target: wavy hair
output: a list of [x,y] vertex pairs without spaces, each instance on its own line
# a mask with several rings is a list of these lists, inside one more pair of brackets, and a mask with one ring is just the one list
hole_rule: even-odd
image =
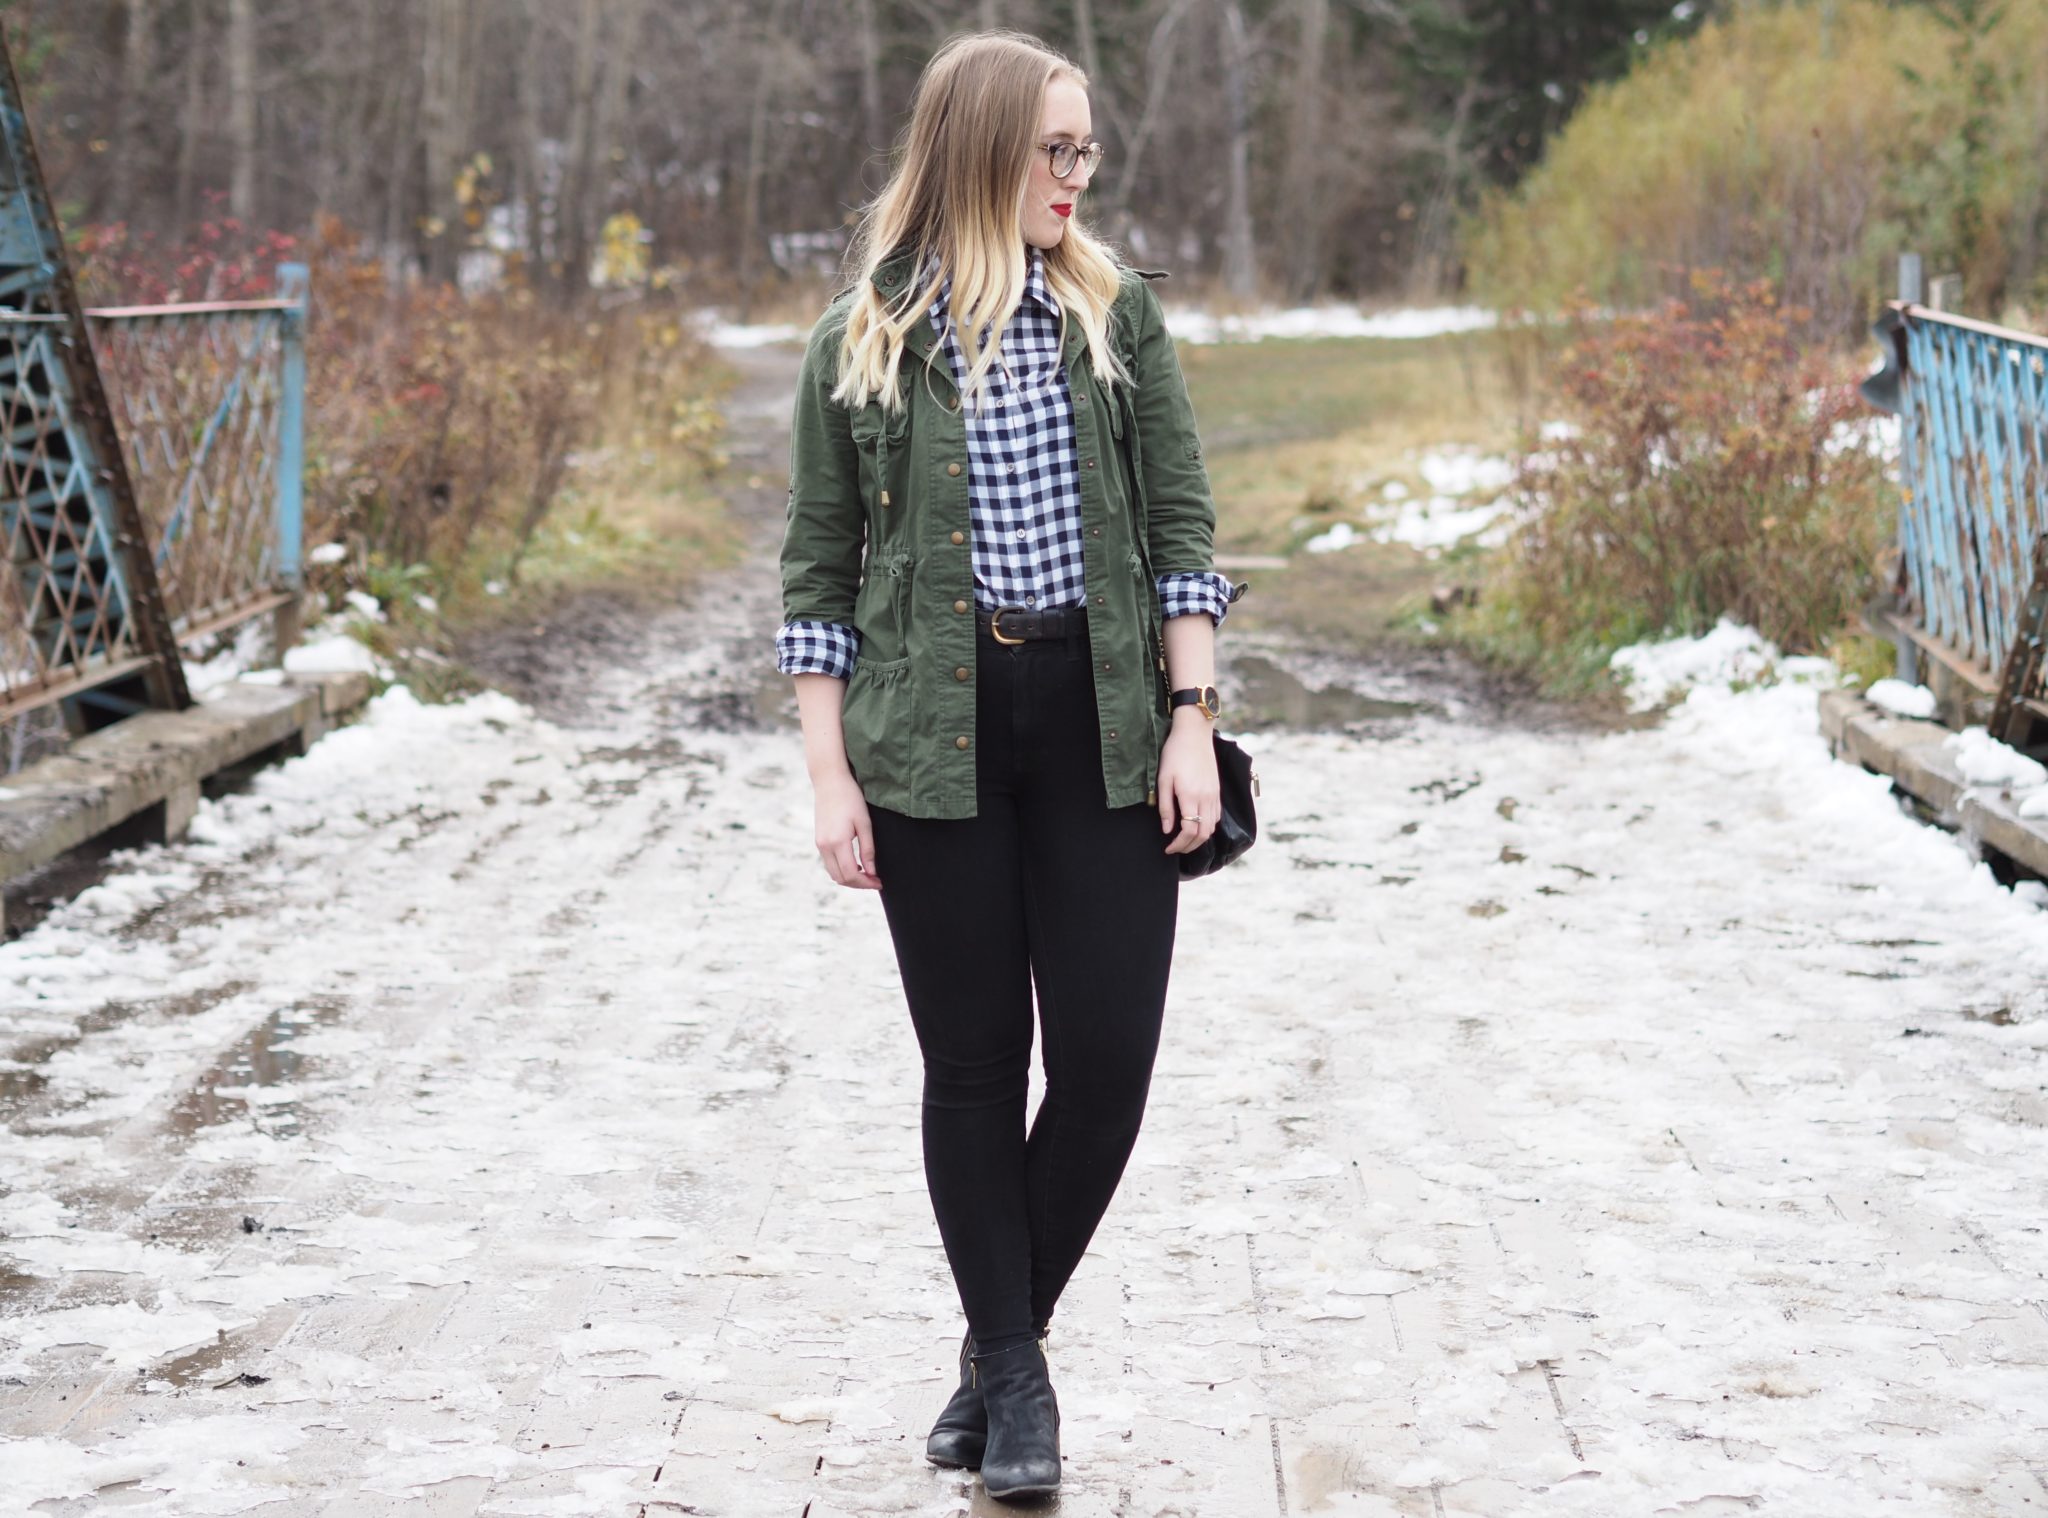
[[[1022,298],[1028,265],[1021,213],[1043,116],[1046,85],[1062,75],[1086,89],[1088,78],[1078,66],[1034,37],[1007,28],[955,35],[937,49],[918,78],[899,162],[883,188],[863,207],[846,256],[854,284],[832,399],[852,409],[878,394],[891,412],[904,406],[899,372],[906,334],[931,306],[948,271],[952,278],[948,312],[967,373],[962,389],[971,400],[983,393],[983,378],[998,356],[998,337]],[[1046,284],[1061,309],[1062,349],[1072,320],[1082,324],[1094,375],[1108,388],[1132,378],[1108,341],[1108,318],[1121,286],[1119,261],[1085,226],[1078,203],[1059,244],[1043,253]],[[913,275],[900,295],[886,301],[872,280],[880,264],[906,249],[914,254]]]

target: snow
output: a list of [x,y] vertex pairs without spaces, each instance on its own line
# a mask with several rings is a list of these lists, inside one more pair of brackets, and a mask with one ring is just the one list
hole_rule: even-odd
[[[1052,1326],[1074,1511],[1271,1513],[1277,1457],[1295,1509],[1609,1515],[1731,1505],[1806,1515],[1982,1513],[1987,1489],[2040,1465],[2047,1389],[2048,916],[1891,799],[1888,780],[1829,758],[1814,708],[1829,673],[1727,626],[1617,658],[1669,710],[1635,731],[1517,730],[1448,689],[1438,711],[1356,733],[1259,731],[1262,840],[1238,867],[1184,888],[1164,1040],[1145,1126],[1121,1191]],[[187,840],[139,852],[0,952],[0,1049],[42,1082],[7,1101],[0,1196],[0,1467],[19,1506],[111,1500],[143,1515],[240,1513],[277,1503],[355,1513],[426,1499],[486,1514],[964,1511],[971,1479],[925,1469],[917,1451],[953,1380],[960,1321],[921,1181],[916,1053],[878,900],[825,879],[797,733],[684,728],[664,703],[706,685],[694,666],[618,672],[624,698],[571,728],[496,692],[431,707],[394,685],[314,748],[203,804]],[[737,642],[755,660],[773,619],[754,618]]]
[[1971,785],[2026,789],[2048,784],[2048,768],[1991,736],[1983,726],[1970,726],[1944,739],[1943,746],[1954,754],[1958,771]]
[[1623,679],[1631,711],[1642,712],[1653,709],[1697,686],[1739,686],[1777,679],[1809,684],[1839,685],[1841,675],[1829,661],[1811,656],[1786,656],[1754,630],[1723,616],[1709,633],[1695,639],[1678,639],[1633,645],[1618,650],[1610,657],[1610,667]]
[[[1200,345],[1271,339],[1353,338],[1410,340],[1489,328],[1497,324],[1497,312],[1474,306],[1394,308],[1369,312],[1356,304],[1338,302],[1222,315],[1177,302],[1161,301],[1167,329],[1179,341]],[[811,329],[806,325],[782,323],[747,324],[730,322],[710,310],[693,314],[692,325],[701,340],[719,347],[742,349],[780,343],[804,343]]]
[[1520,509],[1500,499],[1516,477],[1514,460],[1467,445],[1445,445],[1418,452],[1410,450],[1416,472],[1433,494],[1417,498],[1403,480],[1362,477],[1352,483],[1350,495],[1361,503],[1361,521],[1337,521],[1302,544],[1303,549],[1316,553],[1334,552],[1361,542],[1405,544],[1432,558],[1468,539],[1486,548],[1504,543]]
[[362,671],[388,678],[391,673],[390,667],[362,642],[346,634],[334,634],[303,642],[287,650],[283,662],[285,671],[295,673]]
[[750,348],[779,343],[804,344],[810,331],[810,326],[787,323],[767,323],[745,324],[726,321],[709,312],[695,315],[694,324],[699,339],[716,347],[735,348]]
[[1872,683],[1865,692],[1866,699],[1883,710],[1895,716],[1918,719],[1932,718],[1936,709],[1936,698],[1929,688],[1894,678],[1882,678]]
[[1193,344],[1254,341],[1270,338],[1342,338],[1417,339],[1492,327],[1497,321],[1496,312],[1473,306],[1406,308],[1369,312],[1353,304],[1332,303],[1234,315],[1220,315],[1172,303],[1163,306],[1169,332],[1177,339]]

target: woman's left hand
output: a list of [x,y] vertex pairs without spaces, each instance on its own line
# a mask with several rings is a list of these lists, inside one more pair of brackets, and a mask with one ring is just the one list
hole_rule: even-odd
[[1220,782],[1209,718],[1189,706],[1177,709],[1171,730],[1161,753],[1157,792],[1162,831],[1177,834],[1164,851],[1169,854],[1191,852],[1211,837],[1220,819]]

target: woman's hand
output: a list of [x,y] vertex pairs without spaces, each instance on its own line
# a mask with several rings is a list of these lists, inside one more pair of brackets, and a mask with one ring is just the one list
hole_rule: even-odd
[[871,821],[862,790],[850,771],[814,782],[816,827],[815,842],[827,871],[837,884],[857,889],[880,889]]
[[1162,831],[1177,834],[1166,847],[1165,853],[1186,853],[1198,848],[1212,836],[1220,818],[1220,783],[1210,719],[1193,706],[1175,708],[1172,726],[1161,753],[1157,789]]

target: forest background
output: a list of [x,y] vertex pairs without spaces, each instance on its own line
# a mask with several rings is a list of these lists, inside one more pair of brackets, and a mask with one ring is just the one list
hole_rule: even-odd
[[[854,211],[881,184],[918,69],[952,31],[1006,25],[1038,35],[1083,65],[1105,157],[1090,197],[1093,226],[1139,261],[1173,269],[1175,295],[1224,311],[1342,299],[1372,307],[1475,301],[1499,324],[1385,354],[1266,342],[1189,374],[1217,434],[1221,547],[1287,555],[1348,510],[1345,481],[1378,485],[1402,450],[1452,433],[1527,458],[1542,419],[1568,418],[1577,438],[1541,480],[1519,473],[1516,542],[1490,557],[1469,543],[1425,566],[1366,555],[1304,567],[1296,610],[1343,590],[1364,619],[1334,631],[1445,630],[1416,597],[1449,573],[1473,580],[1455,629],[1468,646],[1571,684],[1623,638],[1743,613],[1790,646],[1835,646],[1883,575],[1889,502],[1880,470],[1825,462],[1901,251],[1919,251],[1974,316],[2039,327],[2048,297],[2048,4],[2025,0],[746,0],[10,0],[0,8],[45,164],[92,300],[190,300],[265,293],[280,258],[315,265],[308,542],[342,545],[321,573],[386,605],[491,612],[593,578],[668,586],[735,551],[716,506],[724,370],[686,315],[806,324],[833,283]],[[1643,477],[1644,456],[1665,461],[1626,539],[1690,532],[1685,552],[1612,563],[1610,523],[1575,533],[1569,509]],[[1323,434],[1304,434],[1298,376],[1314,374]]]

